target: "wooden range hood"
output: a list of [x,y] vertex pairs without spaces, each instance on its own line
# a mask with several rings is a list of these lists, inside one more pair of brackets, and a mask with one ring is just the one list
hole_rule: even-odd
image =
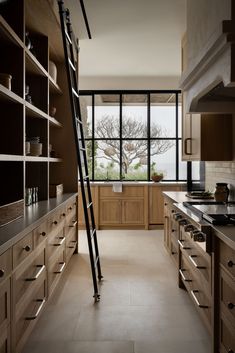
[[183,72],[181,79],[180,86],[184,93],[184,106],[185,112],[226,113],[233,113],[235,110],[235,15],[232,10],[231,20],[224,20],[204,47],[202,51],[190,62],[190,66]]

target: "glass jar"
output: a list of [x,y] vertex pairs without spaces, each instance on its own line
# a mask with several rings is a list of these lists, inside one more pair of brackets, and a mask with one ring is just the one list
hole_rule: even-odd
[[226,183],[216,183],[216,188],[214,193],[215,201],[218,202],[226,202],[228,201],[229,191],[228,184]]

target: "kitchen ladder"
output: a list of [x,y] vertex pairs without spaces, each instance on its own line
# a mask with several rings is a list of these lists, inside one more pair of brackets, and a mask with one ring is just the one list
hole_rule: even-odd
[[83,127],[78,90],[76,63],[75,58],[78,54],[79,49],[72,28],[69,10],[64,5],[64,1],[58,0],[59,12],[65,59],[65,60],[71,108],[72,113],[74,134],[75,138],[80,184],[84,214],[89,252],[91,269],[94,289],[94,298],[95,302],[100,301],[100,296],[98,288],[97,277],[100,282],[102,278],[97,235],[95,224],[94,213],[88,168]]

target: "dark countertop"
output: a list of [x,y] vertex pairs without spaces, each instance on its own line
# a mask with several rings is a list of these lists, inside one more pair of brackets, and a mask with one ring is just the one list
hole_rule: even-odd
[[61,206],[67,201],[77,195],[77,193],[66,193],[56,198],[52,198],[48,200],[42,201],[32,205],[25,208],[25,213],[24,217],[22,217],[6,225],[0,227],[0,254],[4,252],[27,234],[37,227],[44,219],[46,219],[51,212],[54,211]]
[[[219,239],[225,243],[234,250],[235,250],[235,225],[227,225],[225,226],[213,225],[209,223],[204,220],[204,224],[206,222],[212,229],[213,234],[215,234]],[[190,198],[185,195],[185,192],[163,192],[164,195],[168,197],[175,203],[180,203],[190,201],[194,201]],[[192,216],[190,210],[188,210],[187,214],[190,218]],[[204,201],[202,200],[195,200],[196,201]]]

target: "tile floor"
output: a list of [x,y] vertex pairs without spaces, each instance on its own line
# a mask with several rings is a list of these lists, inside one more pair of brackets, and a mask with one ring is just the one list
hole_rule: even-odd
[[118,231],[99,231],[98,234],[104,280],[100,288],[101,296],[101,302],[94,304],[85,232],[80,232],[80,255],[74,255],[58,288],[38,322],[25,348],[23,353],[174,353],[210,353],[210,339],[202,324],[194,307],[186,292],[177,287],[177,277],[176,270],[163,245],[163,232],[159,230],[149,231]]

